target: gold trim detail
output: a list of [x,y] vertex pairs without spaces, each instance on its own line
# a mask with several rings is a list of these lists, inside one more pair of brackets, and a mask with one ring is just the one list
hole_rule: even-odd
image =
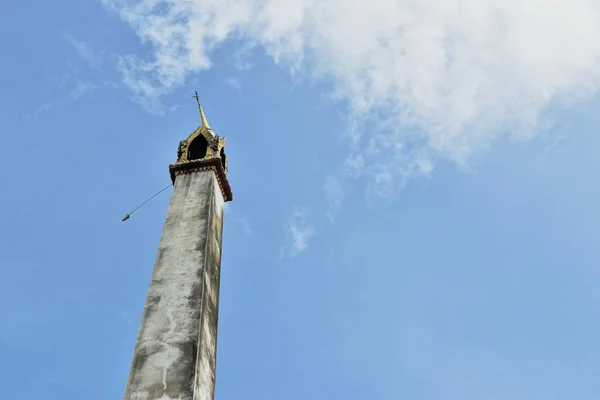
[[180,169],[173,171],[173,177],[199,172],[212,170],[216,176],[219,186],[221,192],[223,196],[225,202],[232,200],[232,196],[230,190],[225,189],[229,187],[228,181],[225,185],[221,176],[222,174],[216,166],[212,165],[204,165],[202,166],[194,167],[190,168]]

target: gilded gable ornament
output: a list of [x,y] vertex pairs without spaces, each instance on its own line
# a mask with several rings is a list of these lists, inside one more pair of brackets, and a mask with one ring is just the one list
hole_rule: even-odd
[[220,139],[218,135],[215,135],[210,142],[210,144],[209,144],[212,154],[212,156],[217,156],[219,155],[219,151]]
[[180,141],[177,153],[177,162],[179,163],[189,161],[187,160],[188,152],[188,144],[187,140],[182,140],[184,141]]

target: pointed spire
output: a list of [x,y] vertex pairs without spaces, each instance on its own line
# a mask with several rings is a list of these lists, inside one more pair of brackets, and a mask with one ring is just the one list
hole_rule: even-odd
[[204,127],[208,129],[210,129],[210,127],[206,119],[204,112],[202,108],[202,106],[199,107],[200,115],[201,119],[202,127]]
[[197,91],[195,91],[195,95],[193,96],[197,101],[198,106],[200,114],[201,120],[201,127],[203,127],[207,129],[210,129],[210,127],[208,123],[202,107],[200,103],[199,98]]

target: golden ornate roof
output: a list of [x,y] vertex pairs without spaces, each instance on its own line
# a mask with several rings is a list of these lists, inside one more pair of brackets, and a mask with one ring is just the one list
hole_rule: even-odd
[[201,125],[197,128],[184,140],[179,143],[176,163],[169,166],[173,183],[177,175],[211,169],[215,171],[226,202],[232,199],[231,190],[227,178],[228,165],[224,149],[226,142],[226,137],[220,137],[212,131],[208,123],[203,109],[200,104],[198,96],[196,92],[195,98],[197,99],[201,122]]

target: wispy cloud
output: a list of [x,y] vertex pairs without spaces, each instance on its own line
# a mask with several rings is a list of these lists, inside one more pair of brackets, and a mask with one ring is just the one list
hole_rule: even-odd
[[93,48],[92,44],[78,39],[70,35],[65,35],[64,38],[72,47],[77,55],[83,62],[74,62],[71,60],[66,62],[65,70],[60,75],[60,77],[53,77],[49,74],[46,78],[46,83],[52,92],[56,94],[55,97],[40,104],[35,107],[32,112],[24,116],[24,120],[30,120],[52,110],[63,107],[69,103],[77,101],[81,99],[85,96],[102,89],[117,86],[114,82],[103,77],[101,68],[102,64],[102,53],[97,51]]
[[34,108],[34,110],[30,113],[24,116],[25,121],[26,120],[30,120],[40,115],[50,111],[58,105],[60,104],[60,101],[59,101],[55,99],[54,101],[50,101],[40,104]]
[[102,62],[102,56],[100,52],[96,51],[93,47],[91,43],[81,40],[77,39],[70,35],[65,35],[65,39],[73,48],[80,57],[92,68],[98,70],[101,68]]
[[323,2],[307,0],[192,0],[184,2],[144,0],[134,3],[116,0],[103,0],[133,28],[142,41],[151,44],[153,51],[148,59],[124,56],[121,66],[125,81],[142,104],[158,105],[161,97],[183,84],[188,75],[211,67],[210,52],[232,37],[264,48],[274,61],[296,71],[301,65],[307,73],[332,81],[334,89],[331,95],[344,103],[350,120],[367,122],[369,130],[359,123],[350,139],[357,149],[348,155],[347,166],[357,175],[368,177],[374,194],[388,195],[396,184],[415,174],[428,174],[438,159],[448,159],[465,166],[503,133],[527,139],[537,135],[543,127],[544,110],[553,105],[570,105],[597,92],[600,86],[600,3],[590,0],[534,0],[526,2],[515,0],[426,0],[419,2],[408,0],[334,0]]
[[284,231],[286,243],[280,248],[279,259],[286,257],[294,258],[295,257],[308,248],[310,240],[315,234],[315,228],[309,223],[307,213],[296,208],[284,226]]
[[325,194],[327,199],[329,203],[329,211],[326,212],[326,216],[332,224],[334,220],[337,214],[341,209],[344,198],[346,194],[343,186],[338,177],[333,176],[329,176],[326,181],[324,185]]
[[78,100],[91,93],[107,87],[111,87],[115,84],[109,81],[106,81],[99,83],[79,79],[76,74],[66,74],[70,77],[61,85],[60,92],[62,94],[35,107],[31,113],[25,115],[24,118],[27,121],[31,120],[43,114],[55,109],[63,107],[67,104]]
[[231,78],[226,79],[226,83],[230,86],[236,90],[240,91],[242,88],[241,82],[239,79],[231,77]]
[[75,65],[67,63],[67,70],[63,73],[59,79],[55,79],[53,83],[48,83],[54,86],[54,92],[58,94],[55,97],[40,104],[35,107],[32,112],[24,116],[24,120],[30,120],[50,111],[55,109],[64,107],[68,104],[79,100],[86,96],[103,89],[107,88],[116,87],[115,83],[109,80],[102,80],[96,81],[84,78],[80,69]]
[[225,212],[229,215],[228,220],[232,222],[235,230],[241,229],[246,236],[250,236],[253,233],[249,219],[247,217],[238,215],[238,211],[234,211],[230,203],[225,203]]
[[251,235],[252,234],[252,230],[250,226],[250,224],[247,218],[244,217],[239,220],[240,225],[241,225],[244,232],[247,236]]
[[245,43],[241,42],[239,47],[236,48],[230,56],[232,63],[239,72],[251,69],[255,65],[250,61],[253,48],[253,45],[250,43]]

